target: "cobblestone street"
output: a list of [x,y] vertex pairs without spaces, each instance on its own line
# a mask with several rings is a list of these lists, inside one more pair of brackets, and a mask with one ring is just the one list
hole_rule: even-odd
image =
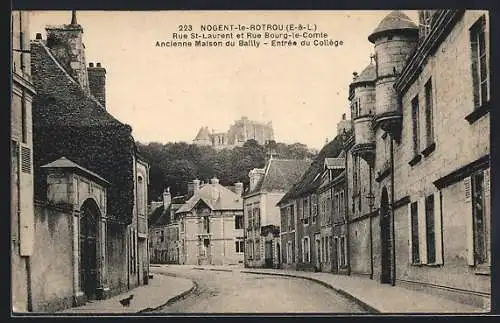
[[155,269],[156,273],[166,272],[194,280],[198,286],[196,290],[184,299],[170,305],[165,306],[157,310],[158,313],[297,313],[363,313],[364,311],[360,306],[332,290],[313,282],[294,278],[256,275],[234,272],[199,270],[188,267],[184,268],[170,268],[166,265]]

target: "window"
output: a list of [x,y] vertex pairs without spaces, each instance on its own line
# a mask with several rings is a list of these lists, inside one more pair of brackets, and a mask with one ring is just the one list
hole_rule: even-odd
[[414,155],[419,155],[420,139],[419,118],[419,103],[418,96],[417,96],[411,101],[412,109],[412,115],[413,145],[413,149]]
[[471,58],[471,64],[473,87],[474,107],[478,108],[484,105],[489,99],[489,70],[487,64],[486,42],[486,38],[485,34],[486,30],[486,21],[483,15],[472,27],[470,30]]
[[326,254],[325,239],[323,236],[321,239],[321,256],[322,262],[326,262]]
[[303,241],[302,248],[302,260],[304,263],[309,262],[310,262],[310,244],[309,237],[304,237],[302,243]]
[[254,255],[256,260],[260,260],[261,256],[260,258],[260,240],[256,240],[254,246],[255,250],[254,251]]
[[302,201],[303,200],[299,199],[297,201],[297,214],[299,218],[299,219],[303,221],[304,218],[303,214]]
[[339,203],[338,201],[339,208],[338,212],[339,214],[339,218],[342,219],[343,219],[344,215],[344,193],[345,192],[341,191],[339,193]]
[[309,222],[310,211],[309,206],[309,199],[308,197],[303,200],[303,206],[304,220],[304,224],[308,224]]
[[235,241],[235,247],[236,253],[243,253],[244,251],[244,241],[242,240],[239,240]]
[[243,229],[244,224],[243,223],[243,215],[236,215],[235,218],[235,229]]
[[329,262],[330,262],[330,256],[331,252],[332,237],[330,236],[328,237],[327,238],[327,246],[326,261]]
[[345,236],[341,236],[340,239],[340,263],[342,267],[346,266],[346,249]]
[[161,233],[160,238],[160,242],[162,242],[162,244],[165,240],[165,233],[163,230],[159,233]]
[[426,144],[428,148],[434,141],[434,137],[433,114],[433,101],[432,80],[430,79],[425,85],[425,113],[426,135]]
[[288,241],[287,244],[287,263],[291,263],[293,262],[292,255],[293,254],[292,247],[292,241]]
[[317,194],[312,194],[311,197],[311,207],[312,223],[316,223],[317,219],[317,213],[318,206],[317,208],[318,202],[318,198]]
[[248,252],[248,259],[253,259],[253,251],[254,247],[253,246],[253,242],[251,241],[247,241],[247,244],[246,249]]
[[203,233],[210,233],[210,223],[209,216],[204,216],[202,217],[203,227]]
[[251,230],[252,230],[253,226],[253,221],[252,210],[253,209],[249,208],[247,213],[248,223],[248,229]]
[[488,263],[487,250],[487,241],[486,218],[484,206],[484,187],[485,181],[483,171],[476,173],[472,176],[472,191],[473,231],[474,237],[473,241],[474,245],[474,264],[477,265]]
[[23,143],[27,143],[28,131],[28,126],[27,117],[28,119],[27,113],[26,98],[23,90],[21,101],[21,113],[22,141]]
[[436,260],[435,236],[435,230],[434,207],[434,195],[431,195],[425,198],[425,208],[426,230],[426,234],[427,256],[427,263],[434,263]]
[[294,208],[293,204],[289,206],[289,231],[294,230],[295,228],[295,223]]
[[411,248],[412,264],[416,264],[420,262],[419,249],[419,243],[418,220],[418,206],[417,202],[413,202],[410,206],[411,226]]

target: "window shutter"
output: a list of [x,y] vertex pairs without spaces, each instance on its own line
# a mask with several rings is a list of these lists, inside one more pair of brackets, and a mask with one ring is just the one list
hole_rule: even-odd
[[427,257],[426,224],[425,201],[425,197],[418,200],[418,230],[419,230],[418,234],[419,238],[419,246],[420,264],[427,264]]
[[412,223],[411,208],[411,204],[413,203],[408,203],[408,260],[409,264],[412,264],[413,262],[413,254],[412,249],[413,251],[412,245],[413,247],[412,234]]
[[471,177],[464,178],[465,202],[465,211],[467,235],[466,239],[467,241],[466,251],[467,253],[467,261],[468,265],[473,266],[474,264],[474,241],[473,243],[474,238],[473,225],[472,202],[472,192]]
[[490,168],[488,168],[483,172],[484,176],[484,193],[485,197],[491,196],[490,195]]
[[435,231],[435,264],[443,264],[442,235],[442,225],[441,202],[441,192],[439,191],[434,194],[434,209]]
[[20,242],[20,256],[30,256],[33,254],[34,240],[34,204],[32,156],[30,147],[21,143],[19,147],[20,151],[19,168],[20,212],[19,220]]

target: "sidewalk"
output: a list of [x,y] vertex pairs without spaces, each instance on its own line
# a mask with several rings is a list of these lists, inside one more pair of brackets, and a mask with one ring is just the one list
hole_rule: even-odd
[[403,287],[380,284],[378,281],[363,277],[357,276],[352,276],[338,275],[320,272],[315,273],[291,270],[273,269],[236,268],[228,266],[192,266],[193,269],[220,271],[229,271],[245,273],[275,275],[302,278],[314,281],[333,289],[347,297],[356,301],[372,312],[379,313],[461,313],[487,313],[490,311],[483,309],[456,302],[426,293],[412,290]]
[[[83,314],[94,313],[98,314],[121,313],[135,313],[159,307],[190,292],[195,286],[191,280],[154,273],[153,279],[149,279],[149,284],[135,288],[122,294],[112,297],[108,299],[90,302],[83,306],[75,307],[58,312],[62,314]],[[119,300],[127,297],[133,293],[134,297],[129,307],[124,307],[120,304]]]

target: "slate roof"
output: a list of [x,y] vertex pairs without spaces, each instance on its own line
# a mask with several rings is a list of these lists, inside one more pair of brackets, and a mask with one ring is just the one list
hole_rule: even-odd
[[376,78],[376,68],[375,64],[370,63],[359,75],[350,85],[350,87],[352,87],[357,84],[360,84],[370,82],[375,82]]
[[109,184],[109,182],[99,175],[79,165],[63,156],[63,157],[60,158],[50,163],[40,166],[43,168],[59,168],[74,169],[79,171],[96,179],[102,183]]
[[202,201],[213,210],[243,210],[243,202],[242,197],[234,193],[229,189],[217,183],[217,184],[208,183],[201,185],[199,190],[176,211],[176,214],[181,213],[188,212],[192,210],[200,200]]
[[150,212],[148,216],[148,225],[149,227],[153,227],[158,226],[158,222],[161,217],[167,214],[170,212],[170,207],[165,210],[163,205],[160,205]]
[[306,195],[320,186],[322,178],[320,175],[323,171],[325,158],[338,157],[342,150],[342,140],[340,134],[323,147],[316,158],[301,178],[283,197],[277,204],[279,204],[289,201],[287,200],[298,198]]
[[392,30],[404,30],[418,32],[418,28],[414,22],[405,14],[401,11],[395,10],[390,13],[384,18],[373,32],[368,36],[368,40],[373,43],[377,37],[379,35]]
[[208,129],[208,127],[201,127],[199,131],[194,140],[210,140],[210,133]]
[[41,40],[31,41],[31,52],[32,76],[37,92],[34,100],[33,109],[34,126],[64,127],[82,127],[99,125],[122,126],[127,126],[119,121],[106,111],[99,101],[89,94],[85,93],[78,82],[72,78],[52,54],[49,48]]
[[340,157],[334,158],[328,157],[330,158],[325,158],[325,167],[329,169],[344,169],[345,167],[345,159]]
[[300,178],[305,172],[311,164],[311,160],[280,159],[270,159],[264,169],[265,173],[264,175],[252,191],[248,191],[245,195],[247,195],[261,191],[266,192],[287,192]]

